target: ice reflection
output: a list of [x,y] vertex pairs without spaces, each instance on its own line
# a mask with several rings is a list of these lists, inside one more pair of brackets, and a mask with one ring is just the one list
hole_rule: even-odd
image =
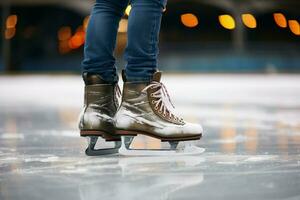
[[258,144],[258,141],[257,136],[258,136],[256,127],[254,123],[255,122],[251,122],[249,127],[245,131],[245,136],[247,139],[245,141],[245,148],[248,153],[250,153],[254,154],[256,152]]
[[222,150],[227,153],[231,153],[235,152],[236,146],[236,132],[235,128],[231,127],[224,127],[221,132],[221,136],[220,134],[221,140],[225,141],[222,144]]
[[97,181],[82,183],[79,187],[79,191],[81,199],[93,200],[94,199],[99,199],[99,196],[104,199],[168,199],[175,192],[179,190],[188,188],[202,183],[204,179],[204,174],[198,171],[196,174],[193,169],[205,161],[205,158],[191,156],[185,157],[170,157],[172,158],[164,157],[137,157],[119,158],[118,165],[121,169],[121,176],[111,176],[107,177],[103,176],[101,180]]
[[122,175],[133,174],[135,174],[139,172],[148,172],[152,173],[163,172],[170,172],[182,169],[184,169],[187,167],[195,167],[199,165],[206,160],[204,158],[200,156],[181,156],[183,157],[177,156],[179,157],[134,157],[120,158],[118,164],[121,167],[122,171]]
[[116,178],[85,184],[79,185],[79,191],[80,199],[87,200],[92,200],[105,199],[109,200],[110,199],[151,199],[159,199],[163,200],[165,199],[169,199],[172,194],[179,190],[185,189],[203,183],[204,177],[202,173],[197,174],[181,174],[177,175],[169,174],[164,174],[141,176],[128,176],[121,179]]

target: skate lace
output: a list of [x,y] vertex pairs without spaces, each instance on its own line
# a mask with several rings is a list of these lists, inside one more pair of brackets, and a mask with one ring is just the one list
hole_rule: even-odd
[[169,94],[164,84],[160,82],[154,81],[153,80],[150,84],[143,89],[143,92],[150,88],[153,89],[160,88],[154,92],[151,93],[150,96],[156,98],[156,100],[152,100],[152,102],[157,110],[158,110],[158,112],[163,114],[163,116],[167,116],[167,112],[168,113],[168,117],[171,119],[173,116],[175,120],[177,120],[181,121],[182,119],[177,117],[177,116],[170,111],[173,111],[174,113],[175,107],[172,102]]
[[121,90],[118,84],[117,83],[116,89],[116,93],[118,98],[122,98],[121,97],[122,93],[121,95]]
[[116,99],[118,103],[118,106],[120,104],[122,95],[121,90],[118,84],[117,83],[115,89]]

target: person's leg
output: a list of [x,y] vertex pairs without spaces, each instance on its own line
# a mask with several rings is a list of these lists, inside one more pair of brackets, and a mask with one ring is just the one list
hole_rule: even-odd
[[[123,87],[122,100],[121,104],[114,118],[115,124],[115,133],[120,136],[123,136],[123,146],[120,150],[132,150],[130,144],[134,136],[139,135],[145,135],[169,142],[173,155],[177,153],[176,149],[178,142],[189,140],[199,140],[202,136],[202,125],[189,123],[183,120],[176,112],[169,95],[165,86],[161,81],[161,77],[162,73],[157,71],[158,40],[160,25],[162,14],[166,1],[164,0],[132,0],[132,9],[129,17],[128,34],[128,44],[126,50],[126,58],[128,63],[123,78],[124,83]],[[154,154],[166,154],[166,149],[159,151],[156,149]],[[141,151],[137,149],[133,154]]]
[[[120,136],[115,135],[114,116],[119,106],[117,98],[119,91],[117,82],[118,78],[115,66],[115,60],[113,53],[115,47],[118,25],[121,18],[128,3],[127,0],[97,0],[92,12],[90,21],[88,27],[84,55],[83,68],[83,72],[82,76],[85,83],[84,102],[83,110],[80,115],[79,127],[81,136],[90,138],[89,146],[86,150],[86,155],[99,155],[116,153],[118,152]],[[99,136],[108,141],[115,141],[115,147],[107,149],[95,149],[95,145]]]
[[167,0],[131,0],[131,4],[132,8],[129,16],[128,29],[128,37],[127,46],[125,52],[125,58],[127,62],[125,73],[127,81],[132,82],[137,82],[150,81],[154,72],[156,71],[157,67],[158,45],[160,27],[163,10],[166,6]]
[[88,27],[87,29],[86,40],[84,51],[84,59],[82,63],[83,69],[83,73],[97,74],[101,76],[104,80],[111,83],[113,82],[117,82],[118,78],[116,71],[115,63],[115,59],[113,53],[115,47],[118,28],[119,22],[124,13],[124,11],[128,3],[128,0],[97,0],[92,11]]

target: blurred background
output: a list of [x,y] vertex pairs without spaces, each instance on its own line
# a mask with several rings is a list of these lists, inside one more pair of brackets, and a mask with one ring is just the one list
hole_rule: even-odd
[[[84,84],[80,76],[85,35],[93,0],[0,0],[0,138],[0,199],[42,199],[46,200],[61,199],[206,199],[279,199],[300,200],[300,194],[300,70],[300,0],[169,0],[163,18],[160,37],[159,69],[164,71],[163,81],[166,85],[177,110],[186,121],[202,124],[204,129],[203,139],[195,141],[195,145],[205,148],[206,152],[196,157],[159,158],[155,157],[121,157],[117,156],[93,158],[85,156],[84,151],[87,146],[84,138],[79,137],[78,124],[78,117],[84,102]],[[131,6],[128,6],[119,26],[117,46],[115,53],[119,70],[126,64],[122,56],[126,43],[127,24]],[[134,146],[141,148],[158,148],[166,146],[158,139],[137,136],[134,140]],[[99,146],[104,147],[112,145],[101,140]]]
[[[272,73],[283,72],[294,73],[300,71],[300,17],[300,2],[295,0],[174,0],[169,0],[167,8],[164,13],[161,30],[160,45],[160,69],[169,72],[187,72],[264,73]],[[89,19],[89,13],[94,0],[1,0],[1,29],[2,35],[0,43],[1,48],[0,67],[0,74],[15,73],[42,73],[47,72],[80,73],[84,42],[85,32]],[[126,45],[127,20],[130,13],[130,4],[123,18],[120,23],[116,53],[119,68],[124,66],[122,54]]]

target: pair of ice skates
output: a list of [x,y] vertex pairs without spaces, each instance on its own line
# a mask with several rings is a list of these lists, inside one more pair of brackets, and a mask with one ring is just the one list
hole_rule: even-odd
[[[154,72],[151,83],[132,83],[127,81],[124,72],[122,75],[124,83],[121,105],[119,107],[119,102],[118,98],[121,94],[118,84],[110,84],[101,79],[99,75],[94,75],[84,74],[83,77],[85,84],[84,108],[80,117],[79,127],[81,136],[90,138],[89,145],[85,153],[90,156],[112,154],[118,153],[124,155],[191,155],[203,152],[203,148],[198,148],[194,146],[190,146],[179,150],[177,146],[180,141],[195,140],[199,140],[202,135],[202,129],[201,125],[188,123],[186,122],[176,114],[165,86],[161,82],[161,72]],[[169,142],[171,149],[147,150],[135,150],[130,148],[133,138],[139,134],[157,138],[164,142]],[[114,141],[116,145],[112,148],[104,149],[94,149],[99,136],[108,141]]]

